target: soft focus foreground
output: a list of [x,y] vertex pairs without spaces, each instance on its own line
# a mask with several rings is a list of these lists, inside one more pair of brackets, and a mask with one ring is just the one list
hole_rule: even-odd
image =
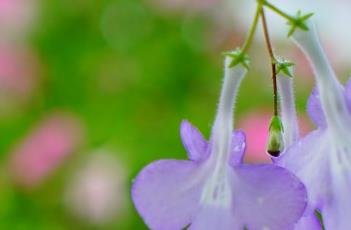
[[[183,118],[194,120],[201,130],[210,130],[210,122],[213,118],[222,76],[222,59],[219,54],[241,43],[246,33],[247,25],[253,12],[246,1],[154,0],[69,1],[41,0],[0,0],[0,129],[0,229],[147,229],[132,207],[128,192],[134,176],[148,162],[166,157],[180,159],[186,156],[179,137],[179,124]],[[271,104],[271,87],[267,56],[262,45],[256,44],[251,55],[255,64],[242,86],[237,106],[238,128],[242,128],[247,134],[248,144],[248,162],[262,162],[270,159],[264,154]],[[274,45],[297,63],[296,100],[299,114],[305,114],[306,98],[313,86],[311,70],[304,63],[301,52],[291,45],[277,39]],[[334,62],[338,64],[340,76],[348,71],[337,58],[340,41],[327,37],[321,38]],[[326,6],[315,1],[315,5],[305,6],[317,13],[322,22],[336,20],[343,12],[337,10],[325,13]],[[311,125],[306,117],[300,116],[307,131]],[[349,38],[344,30],[335,39]],[[294,7],[304,9],[303,4]],[[289,1],[292,8],[295,1]]]

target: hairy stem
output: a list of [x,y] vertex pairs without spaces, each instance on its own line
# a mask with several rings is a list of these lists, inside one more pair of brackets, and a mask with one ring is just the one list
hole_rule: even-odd
[[277,116],[278,116],[278,100],[277,85],[276,60],[274,56],[274,55],[270,38],[267,23],[265,13],[263,8],[261,8],[261,12],[260,13],[262,21],[263,28],[266,44],[269,54],[271,61],[272,74],[273,88],[273,95],[274,111],[274,115]]

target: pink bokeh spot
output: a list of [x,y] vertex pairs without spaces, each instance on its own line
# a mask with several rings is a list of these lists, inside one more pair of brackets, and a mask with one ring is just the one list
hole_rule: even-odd
[[271,162],[270,157],[266,153],[266,145],[268,138],[268,132],[269,124],[271,117],[270,113],[261,112],[259,113],[250,113],[242,116],[238,123],[237,127],[243,130],[246,134],[247,148],[244,161],[248,162]]
[[10,37],[17,36],[27,31],[33,22],[36,15],[36,5],[37,5],[35,0],[0,0],[0,31],[4,37]]
[[79,144],[82,138],[82,128],[80,122],[75,118],[70,115],[61,113],[63,114],[53,114],[47,117],[42,121],[27,135],[16,145],[14,150],[10,154],[10,169],[13,174],[15,182],[26,187],[34,187],[40,184],[72,153]]
[[117,153],[106,149],[101,149],[90,155],[70,178],[65,197],[67,207],[69,212],[79,219],[80,219],[95,225],[104,225],[123,217],[123,214],[127,212],[126,202],[128,195],[126,190],[127,176],[123,163],[116,157]]
[[[266,146],[268,138],[269,123],[272,117],[270,113],[263,111],[259,111],[255,112],[252,112],[242,115],[238,122],[237,127],[245,132],[247,141],[247,149],[244,160],[245,162],[256,163],[271,162],[270,156],[266,152]],[[304,134],[312,127],[305,117],[299,118],[300,130],[301,133]]]
[[3,96],[13,97],[20,98],[26,98],[30,97],[38,86],[39,81],[38,76],[38,71],[39,67],[37,58],[34,54],[20,47],[9,46],[4,44],[5,45],[0,45],[0,88],[2,92]]

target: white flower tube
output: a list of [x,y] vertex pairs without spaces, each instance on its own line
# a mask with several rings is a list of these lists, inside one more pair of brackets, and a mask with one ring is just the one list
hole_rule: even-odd
[[298,139],[299,135],[299,130],[296,112],[295,104],[295,100],[293,90],[293,79],[285,76],[282,74],[278,74],[278,87],[280,99],[280,104],[282,121],[284,129],[283,137],[286,149],[293,144]]
[[[213,168],[213,172],[205,186],[202,196],[202,202],[209,204],[214,204],[222,206],[228,206],[231,202],[231,194],[228,176],[228,171],[229,167],[228,163],[231,151],[231,144],[233,129],[233,111],[235,100],[241,81],[246,74],[247,70],[240,64],[232,68],[229,65],[232,59],[230,57],[226,57],[225,62],[225,71],[221,94],[216,117],[212,131],[211,141],[212,143],[211,154],[211,158],[208,162]],[[216,200],[215,201],[213,195],[217,192],[221,193]]]
[[346,105],[344,94],[343,96],[344,89],[338,80],[328,60],[320,43],[314,23],[308,22],[309,31],[298,30],[294,33],[293,37],[298,46],[301,48],[311,63],[314,71],[322,105],[327,121],[331,127],[338,129],[337,132],[343,129],[345,122],[351,124],[351,118]]

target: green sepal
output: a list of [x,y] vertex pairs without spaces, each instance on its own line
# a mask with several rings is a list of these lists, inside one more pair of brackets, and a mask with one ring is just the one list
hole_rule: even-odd
[[293,75],[292,71],[290,67],[294,66],[295,64],[292,62],[288,60],[280,59],[276,59],[278,60],[275,60],[277,74],[281,73],[285,76],[293,78]]
[[232,68],[239,64],[243,65],[244,68],[249,69],[250,65],[250,61],[249,56],[245,53],[239,48],[237,48],[233,51],[229,52],[224,52],[223,55],[224,55],[231,58],[232,60],[229,65],[230,68]]
[[291,27],[288,34],[288,37],[292,36],[293,34],[298,28],[302,30],[307,31],[309,30],[308,26],[306,25],[306,21],[314,15],[314,13],[310,13],[303,15],[302,14],[300,10],[299,10],[294,18],[295,19],[290,20],[288,23]]

